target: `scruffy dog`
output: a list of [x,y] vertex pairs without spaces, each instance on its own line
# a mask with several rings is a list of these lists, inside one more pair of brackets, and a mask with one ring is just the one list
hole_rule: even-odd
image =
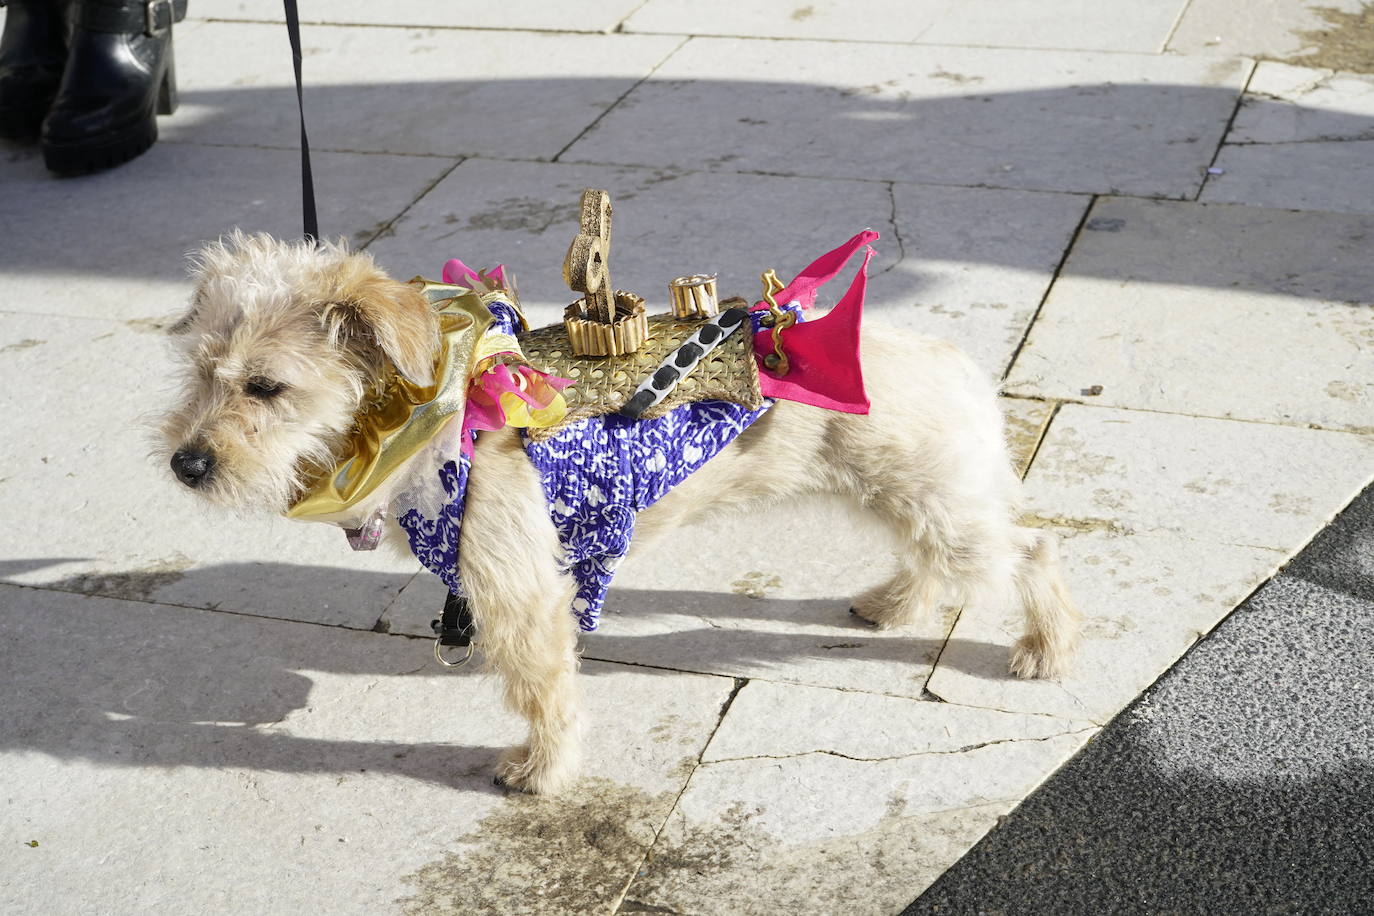
[[[886,330],[863,337],[863,370],[872,412],[858,416],[780,400],[711,461],[638,517],[638,540],[723,509],[820,493],[841,494],[864,506],[899,542],[901,569],[891,581],[854,599],[853,612],[884,629],[912,622],[947,602],[1017,602],[1024,608],[1026,629],[1010,657],[1011,672],[1023,677],[1056,677],[1066,669],[1077,638],[1078,616],[1061,580],[1054,537],[1016,524],[1019,482],[1008,458],[995,392],[970,360],[947,342]],[[212,504],[281,514],[301,488],[308,469],[327,465],[350,431],[355,413],[374,395],[389,366],[417,385],[430,382],[439,334],[428,300],[415,287],[390,279],[365,253],[237,235],[201,251],[194,270],[195,292],[190,311],[171,328],[187,364],[183,402],[163,422],[166,455],[178,479]],[[530,792],[555,792],[577,774],[577,630],[569,608],[574,588],[560,566],[561,549],[540,484],[515,429],[481,433],[472,461],[459,562],[485,660],[504,678],[507,702],[530,722],[528,741],[503,756],[497,781]],[[393,522],[390,535],[405,549],[405,538]]]

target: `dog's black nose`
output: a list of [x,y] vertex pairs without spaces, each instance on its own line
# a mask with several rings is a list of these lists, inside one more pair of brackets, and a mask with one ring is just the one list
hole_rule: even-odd
[[179,480],[188,486],[194,488],[204,483],[209,476],[214,464],[214,457],[210,453],[187,450],[179,450],[172,456],[170,464]]

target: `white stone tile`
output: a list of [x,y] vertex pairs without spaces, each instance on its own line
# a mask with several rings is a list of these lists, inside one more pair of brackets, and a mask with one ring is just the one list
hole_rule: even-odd
[[994,743],[1022,740],[1038,741],[1093,728],[1093,722],[1040,715],[1029,715],[830,689],[752,681],[741,688],[701,759],[707,764],[750,757],[794,757],[823,752],[846,758],[874,760],[925,754],[957,754]]
[[920,43],[993,47],[1059,49],[1153,53],[1160,52],[1187,0],[1133,0],[1129,2],[1106,3],[1096,0],[965,0],[947,5],[931,27],[920,34]]
[[1345,141],[1307,142],[1223,146],[1215,164],[1224,174],[1210,176],[1199,199],[1206,202],[1234,203],[1294,210],[1313,210],[1367,214],[1374,213],[1374,141]]
[[823,753],[707,763],[697,769],[647,862],[626,893],[627,906],[664,907],[678,912],[891,914],[899,910],[969,849],[994,823],[1086,741],[1090,732],[1072,732],[1049,738],[995,742],[966,752],[915,754],[886,759],[854,759]]
[[1326,431],[1147,412],[1065,405],[1054,419],[1026,479],[1025,512],[1044,525],[1067,519],[1072,528],[1124,533],[1179,536],[1203,543],[1240,545],[1289,552],[1303,544],[1374,475],[1374,437]]
[[1080,195],[900,184],[893,187],[897,229],[900,234],[902,259],[875,279],[872,287],[884,320],[956,343],[994,378],[1002,378],[1050,284],[1090,199]]
[[860,7],[837,0],[805,0],[795,3],[739,3],[728,0],[648,0],[625,23],[625,31],[638,32],[862,42],[909,42],[920,36],[947,13],[948,0],[875,0]]
[[966,0],[957,4],[939,0],[881,0],[861,6],[828,1],[784,4],[741,4],[720,0],[649,0],[625,22],[625,31],[720,36],[862,42],[911,42],[992,47],[1159,52],[1186,0],[1150,0],[1128,4],[1106,4],[1083,0],[1013,0]]
[[0,851],[0,886],[10,909],[53,914],[103,912],[394,912],[566,913],[605,910],[619,894],[655,835],[716,723],[732,684],[723,679],[588,664],[582,682],[587,701],[586,778],[562,798],[507,796],[490,784],[498,753],[523,733],[520,721],[500,705],[498,683],[475,672],[439,670],[424,641],[0,586],[1,643],[0,683],[8,699],[0,716],[0,830],[8,840]]
[[1328,28],[1330,24],[1319,10],[1326,9],[1341,13],[1358,13],[1362,6],[1361,0],[1263,0],[1239,7],[1231,0],[1191,0],[1168,43],[1168,50],[1189,55],[1243,56],[1280,59],[1317,50],[1310,33]]
[[1062,52],[1049,56],[1034,51],[807,42],[766,42],[711,38],[691,40],[572,147],[563,160],[1016,188],[1181,197],[1193,195],[1234,107],[1236,96],[1250,68],[1249,62],[1144,55]]
[[[1009,393],[1086,400],[1097,404],[1357,430],[1370,428],[1374,400],[1374,298],[1374,263],[1366,254],[1374,216],[1324,213],[1295,213],[1228,205],[1110,199],[1098,201],[1007,380]],[[1101,385],[1098,395],[1083,394]]]
[[1262,60],[1256,67],[1232,126],[1226,137],[1226,143],[1280,143],[1331,140],[1374,139],[1374,75],[1345,73],[1302,67]]
[[[553,157],[677,46],[680,39],[668,36],[604,36],[440,29],[316,26],[302,29],[307,127],[313,148],[449,156],[471,154],[530,159]],[[298,143],[299,122],[290,55],[282,27],[274,24],[208,23],[177,43],[183,105],[163,124],[169,138],[209,143],[294,147]],[[224,67],[222,48],[235,48],[235,66]]]
[[1215,165],[1222,172],[1210,175],[1199,199],[1211,202],[1228,202],[1280,208],[1365,213],[1374,212],[1374,167],[1369,163],[1374,146],[1374,77],[1293,66],[1274,62],[1260,62]]
[[[511,0],[498,4],[460,0],[390,0],[386,4],[363,0],[332,0],[327,4],[302,4],[299,11],[302,23],[366,24],[392,26],[511,30],[516,29],[583,32],[609,32],[640,5],[643,0],[562,0],[558,4],[537,0]],[[271,0],[198,0],[188,8],[191,17],[215,20],[284,21],[282,5]]]
[[[236,227],[295,239],[301,236],[300,160],[297,151],[210,147],[160,142],[144,155],[114,170],[78,178],[56,179],[45,170],[35,150],[19,152],[0,171],[0,230],[7,242],[0,249],[0,311],[126,319],[159,319],[183,307],[190,290],[185,280],[186,253]],[[313,158],[321,233],[365,242],[438,178],[453,161],[429,158],[318,153]]]
[[1058,533],[1067,585],[1084,615],[1084,641],[1071,674],[1060,682],[1016,680],[1006,673],[1006,653],[1025,628],[1014,613],[974,607],[961,614],[927,689],[952,703],[1105,721],[1154,680],[1295,552],[1374,475],[1374,440],[1349,434],[1153,413],[1066,405],[1056,416],[1027,478],[1027,522]]
[[146,323],[0,314],[0,410],[12,419],[0,445],[0,498],[7,520],[0,537],[0,577],[16,582],[369,629],[418,567],[383,553],[353,553],[337,528],[267,518],[242,518],[204,508],[152,454],[154,422],[176,397],[168,342]]

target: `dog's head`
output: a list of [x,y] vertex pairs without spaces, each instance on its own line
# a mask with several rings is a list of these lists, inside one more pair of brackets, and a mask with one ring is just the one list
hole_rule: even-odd
[[360,405],[379,392],[391,368],[418,385],[430,385],[440,330],[425,296],[416,287],[390,279],[366,253],[351,253],[341,244],[314,245],[236,233],[201,250],[192,261],[195,290],[189,311],[170,328],[184,362],[184,387],[179,404],[162,422],[164,454],[178,480],[212,502],[226,506],[283,512],[313,470],[326,466],[346,439]]

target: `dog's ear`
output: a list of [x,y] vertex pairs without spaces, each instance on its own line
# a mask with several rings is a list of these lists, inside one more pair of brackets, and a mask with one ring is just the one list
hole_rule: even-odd
[[167,333],[176,336],[182,335],[188,332],[197,319],[201,305],[201,291],[197,289],[188,308],[174,321],[167,328]]
[[438,324],[427,298],[418,287],[391,279],[368,263],[355,263],[354,268],[341,271],[325,309],[325,319],[333,325],[334,333],[351,345],[371,346],[384,355],[404,378],[416,385],[427,386],[433,384],[435,360],[440,340]]

